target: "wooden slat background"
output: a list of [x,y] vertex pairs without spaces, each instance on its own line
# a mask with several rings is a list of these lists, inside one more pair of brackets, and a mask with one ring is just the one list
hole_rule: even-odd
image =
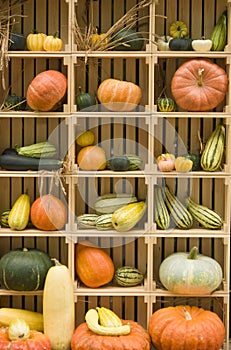
[[[188,152],[197,153],[200,149],[198,133],[204,142],[221,118],[188,118],[187,116],[175,118],[159,118],[151,131],[149,124],[153,120],[148,120],[144,117],[137,118],[125,116],[100,118],[92,117],[86,113],[86,118],[80,117],[73,127],[75,135],[86,129],[91,129],[95,135],[96,143],[104,145],[108,159],[114,154],[133,153],[142,156],[143,166],[147,163],[149,151],[153,156],[153,162],[160,153],[167,151],[176,155]],[[99,28],[99,32],[104,32],[130,8],[138,2],[137,0],[98,0],[94,1],[74,0],[28,0],[26,3],[14,9],[15,13],[21,13],[24,17],[18,17],[13,30],[27,35],[35,28],[47,34],[58,32],[63,41],[63,51],[68,43],[69,33],[72,29],[72,23],[68,23],[69,10],[73,1],[76,15],[80,26],[84,28],[91,23]],[[171,253],[182,250],[187,250],[194,245],[198,246],[201,253],[211,256],[219,261],[227,277],[229,273],[226,264],[227,246],[221,238],[163,238],[159,235],[154,245],[143,237],[131,239],[107,237],[89,238],[105,248],[112,257],[116,267],[125,264],[133,264],[146,272],[148,261],[148,241],[153,252],[153,280],[159,285],[158,268],[162,260]],[[72,76],[74,103],[79,92],[79,85],[85,91],[95,94],[100,82],[110,77],[132,81],[141,86],[143,93],[141,106],[145,107],[149,102],[149,67],[144,58],[88,58],[86,63],[84,59],[77,57]],[[156,15],[155,21],[156,35],[168,34],[170,23],[177,19],[185,21],[190,29],[190,37],[195,38],[203,36],[209,37],[216,22],[226,5],[226,0],[159,0],[156,5]],[[6,147],[22,146],[45,140],[58,129],[59,133],[55,137],[62,154],[68,147],[67,127],[61,113],[56,118],[27,117],[22,115],[16,118],[4,116],[0,120],[0,154]],[[139,178],[93,178],[79,177],[74,189],[74,212],[76,216],[87,212],[92,213],[96,196],[110,192],[132,192],[140,199],[152,201],[148,196],[154,192],[147,187],[154,184],[151,179]],[[76,304],[76,324],[83,322],[87,308],[99,305],[110,307],[122,317],[135,320],[147,327],[148,304],[155,293],[147,299],[142,296],[101,296],[99,288],[99,296],[78,296]],[[0,90],[1,103],[8,92],[12,94],[25,95],[28,85],[35,75],[46,69],[57,69],[67,75],[68,70],[63,58],[10,58],[9,68],[5,75],[7,91]],[[230,192],[229,185],[224,177],[218,178],[169,179],[166,181],[172,189],[180,188],[193,194],[194,199],[216,210],[222,215],[226,212],[225,223],[229,225],[229,215],[226,208],[230,205],[230,199],[226,194]],[[11,249],[21,246],[36,247],[44,250],[64,263],[68,263],[68,246],[64,237],[25,237],[22,233],[22,237],[1,237],[0,256]],[[1,189],[0,213],[11,207],[17,197],[28,188],[32,201],[39,195],[39,186],[38,179],[5,176],[0,178]],[[155,66],[153,82],[155,102],[165,85],[167,95],[171,98],[170,83],[174,72],[186,59],[160,58]],[[223,318],[225,307],[223,298],[204,298],[158,297],[152,306],[153,310],[165,306],[188,302],[216,311]],[[0,306],[24,307],[38,311],[42,310],[42,296],[9,296],[0,296]],[[143,31],[149,31],[149,18],[138,22]],[[150,136],[154,136],[154,150],[148,150]],[[212,60],[225,68],[225,59],[220,58]],[[222,112],[225,102],[216,108],[215,112]],[[146,16],[149,12],[145,11],[138,16]],[[230,159],[223,158],[226,164]],[[163,182],[162,178],[156,182]]]

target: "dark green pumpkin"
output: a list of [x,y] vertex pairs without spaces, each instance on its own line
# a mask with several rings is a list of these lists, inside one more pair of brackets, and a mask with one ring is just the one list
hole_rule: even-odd
[[118,51],[140,51],[143,49],[144,45],[144,38],[141,33],[134,31],[136,30],[130,29],[124,29],[115,34],[115,35],[112,40],[115,46],[113,50]]
[[77,97],[77,104],[78,110],[81,110],[89,108],[96,105],[96,99],[92,94],[88,92],[89,93],[84,92],[80,86],[79,88],[79,95]]
[[129,170],[130,163],[129,159],[125,156],[115,156],[111,158],[108,163],[109,163],[109,168],[114,171],[125,171]]
[[12,95],[8,95],[4,102],[4,108],[11,110],[19,111],[21,110],[25,110],[26,108],[27,103],[26,102],[26,98],[22,96]]
[[170,112],[174,111],[175,107],[175,103],[174,103],[173,99],[170,98],[165,96],[166,97],[159,97],[157,100],[157,106],[159,111],[162,112]]
[[181,38],[183,39],[177,38],[173,38],[175,39],[170,40],[169,45],[170,50],[175,51],[191,51],[192,49],[192,39],[188,38]]
[[200,159],[201,159],[201,155],[200,154],[196,154],[192,153],[188,155],[188,158],[193,161],[192,171],[197,171],[201,170]]
[[11,51],[23,51],[25,49],[26,43],[26,38],[23,34],[19,33],[11,33],[9,40],[8,50]]
[[36,249],[30,249],[24,248],[22,249],[17,249],[10,251],[2,256],[0,260],[0,287],[11,290],[22,291],[30,291],[41,290],[43,289],[46,276],[49,269],[54,264],[48,254],[40,250]]

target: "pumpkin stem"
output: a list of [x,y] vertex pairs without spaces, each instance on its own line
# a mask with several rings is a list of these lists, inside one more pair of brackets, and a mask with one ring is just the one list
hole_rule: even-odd
[[55,258],[51,258],[52,261],[54,261],[54,265],[57,266],[61,266],[64,265],[60,263],[59,260],[58,260]]
[[202,76],[203,71],[204,73],[204,68],[199,68],[198,71],[198,84],[197,82],[198,86],[202,86],[203,85]]
[[194,260],[197,259],[198,248],[197,247],[193,247],[190,251],[187,258],[188,259]]
[[192,320],[191,314],[187,311],[185,307],[183,307],[183,310],[185,315],[185,319],[188,321]]
[[59,31],[57,31],[53,34],[53,38],[58,38]]

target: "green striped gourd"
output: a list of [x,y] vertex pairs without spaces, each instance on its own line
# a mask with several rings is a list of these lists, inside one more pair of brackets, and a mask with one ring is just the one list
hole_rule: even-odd
[[11,209],[4,211],[1,215],[1,226],[8,227],[9,227],[8,218],[9,218],[10,210]]
[[95,203],[94,207],[95,209],[96,214],[100,215],[107,214],[111,214],[116,210],[125,205],[130,203],[137,202],[137,198],[134,196],[130,194],[120,193],[122,194],[109,193],[99,197]]
[[14,203],[9,215],[8,220],[9,227],[12,229],[19,230],[24,230],[28,224],[29,220],[30,210],[30,199],[29,195],[27,193],[20,195]]
[[170,224],[170,216],[163,197],[163,191],[161,187],[159,186],[155,186],[154,191],[154,220],[159,228],[165,230],[166,230],[169,228]]
[[174,194],[170,191],[168,187],[165,187],[165,202],[167,207],[174,222],[176,226],[177,227],[181,229],[188,229],[192,227],[193,222],[193,218],[189,211]]
[[214,51],[220,51],[224,50],[226,44],[227,30],[227,10],[225,10],[221,15],[218,20],[213,30],[210,38],[212,41],[212,46],[211,50]]
[[77,224],[79,228],[92,228],[96,227],[96,221],[99,216],[96,214],[82,214],[77,217]]
[[205,228],[208,229],[218,229],[222,227],[223,221],[221,217],[218,213],[211,209],[203,205],[201,205],[195,202],[190,198],[187,201],[187,205],[188,209],[193,217]]
[[[140,156],[133,154],[124,154],[125,157],[127,157],[130,163],[129,166],[128,171],[132,171],[139,170],[141,168],[142,160]],[[110,160],[107,160],[106,165],[107,165],[107,169],[109,169],[110,170],[111,168],[110,164]]]
[[143,201],[138,201],[140,202],[132,203],[128,204],[118,209],[113,213],[112,218],[112,222],[113,226],[117,231],[121,232],[125,232],[131,230],[142,218],[146,210],[146,203]]
[[142,272],[138,269],[134,267],[130,266],[122,266],[124,267],[117,268],[115,272],[114,277],[115,280],[118,285],[126,287],[130,287],[138,285],[142,283],[144,278],[144,276]]
[[17,150],[18,155],[23,156],[34,158],[51,158],[55,156],[57,152],[56,147],[48,142],[41,142],[27,146],[21,147],[16,147],[16,152]]
[[159,97],[157,100],[157,106],[159,111],[162,112],[170,112],[174,111],[175,107],[175,103],[174,103],[173,99],[169,98],[165,96],[166,97]]
[[224,151],[225,137],[225,129],[224,125],[220,124],[218,124],[215,129],[212,133],[207,141],[201,157],[201,166],[204,171],[210,171],[210,172],[218,170],[220,168],[223,155]]
[[98,218],[96,220],[96,228],[99,230],[105,230],[113,228],[112,221],[112,214],[105,214],[98,216]]

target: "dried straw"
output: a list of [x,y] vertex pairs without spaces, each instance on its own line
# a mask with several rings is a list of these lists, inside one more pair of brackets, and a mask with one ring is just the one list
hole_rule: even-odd
[[[113,25],[107,32],[105,32],[103,37],[101,37],[96,41],[92,41],[93,35],[97,33],[97,28],[94,28],[91,23],[83,31],[79,26],[76,16],[75,19],[73,29],[74,38],[77,45],[77,50],[90,52],[91,51],[103,51],[112,50],[120,45],[129,46],[131,42],[135,40],[132,33],[129,38],[129,34],[126,38],[126,40],[121,43],[121,39],[116,38],[117,34],[121,33],[125,28],[130,29],[136,26],[139,21],[149,18],[149,16],[144,16],[138,17],[138,12],[150,6],[151,2],[150,0],[143,0],[136,4],[130,9],[117,21]],[[150,34],[146,32],[137,31],[143,36],[144,41],[149,39],[142,35]]]

